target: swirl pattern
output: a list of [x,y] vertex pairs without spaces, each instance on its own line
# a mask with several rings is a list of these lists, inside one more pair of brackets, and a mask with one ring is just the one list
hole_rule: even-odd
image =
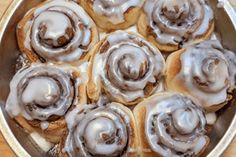
[[134,7],[141,7],[143,3],[143,0],[121,0],[117,1],[111,0],[94,0],[93,3],[93,10],[97,13],[103,15],[107,17],[109,17],[109,21],[113,23],[114,24],[118,24],[124,22],[124,14],[129,8]]
[[[86,13],[80,6],[75,3],[71,1],[62,0],[58,1],[52,0],[54,1],[49,1],[32,11],[27,14],[25,18],[27,18],[27,15],[32,14],[29,22],[27,23],[23,20],[18,26],[18,32],[19,44],[34,52],[41,58],[46,61],[69,62],[73,62],[83,58],[87,53],[90,48],[97,40],[97,31],[93,22]],[[26,39],[22,40],[20,37],[26,35]],[[24,28],[22,32],[20,31]]]
[[214,41],[207,41],[188,48],[182,53],[180,58],[181,62],[181,69],[179,73],[176,77],[177,80],[184,79],[184,83],[189,93],[200,100],[204,102],[204,104],[213,105],[222,103],[226,100],[227,96],[227,89],[229,88],[230,82],[229,64],[227,60],[221,50],[217,48]]
[[164,67],[164,59],[158,50],[156,49],[146,41],[140,37],[136,35],[131,34],[121,31],[117,31],[117,32],[110,34],[102,43],[94,57],[93,62],[93,74],[92,78],[96,83],[100,77],[104,89],[114,100],[127,104],[131,104],[136,101],[140,101],[141,99],[150,95],[158,88],[161,88],[162,84],[163,71]]
[[130,138],[134,137],[131,123],[131,119],[128,114],[124,109],[123,105],[116,103],[110,103],[105,106],[101,106],[97,107],[93,106],[88,106],[77,108],[72,111],[67,115],[66,119],[68,123],[69,133],[66,140],[64,150],[71,156],[89,157],[92,156],[113,156],[121,156],[125,154],[127,155],[129,154],[128,150],[131,142]]
[[145,3],[144,9],[148,17],[148,26],[150,27],[151,31],[154,35],[157,42],[161,44],[168,44],[177,46],[181,46],[185,43],[194,39],[202,36],[208,31],[210,24],[213,20],[213,12],[210,7],[206,4],[205,0],[150,0]]
[[50,118],[63,116],[71,106],[73,104],[78,102],[74,99],[79,95],[77,88],[79,84],[79,80],[73,78],[72,74],[65,72],[69,69],[64,68],[63,70],[55,66],[50,65],[34,64],[29,67],[19,70],[14,77],[10,85],[11,91],[8,98],[6,105],[6,109],[10,115],[14,117],[20,114],[28,120],[38,120],[43,121],[50,120]]
[[223,53],[229,64],[230,81],[230,85],[232,89],[236,89],[236,53],[234,52],[223,48],[221,44],[220,43],[214,46],[217,47],[222,53],[223,51]]
[[152,150],[159,154],[163,156],[194,156],[199,154],[208,142],[209,138],[205,134],[205,127],[206,121],[204,113],[202,109],[197,104],[187,97],[179,94],[168,94],[166,95],[160,95],[149,99],[149,104],[147,104],[147,110],[145,122],[145,134],[148,141],[150,145]]

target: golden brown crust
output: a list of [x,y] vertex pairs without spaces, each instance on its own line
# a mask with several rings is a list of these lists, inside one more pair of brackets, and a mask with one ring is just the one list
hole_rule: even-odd
[[[115,25],[108,21],[105,16],[97,15],[92,11],[91,1],[81,0],[81,4],[83,6],[96,22],[99,27],[104,31],[109,32],[113,31],[117,29],[124,29],[134,24],[140,16],[137,27],[139,32],[140,33],[159,49],[164,52],[171,52],[179,49],[179,47],[175,45],[168,44],[164,45],[157,42],[153,34],[145,21],[147,21],[147,16],[143,13],[140,14],[140,8],[134,6],[124,13],[125,22]],[[64,147],[65,138],[67,135],[66,123],[64,118],[61,118],[55,121],[49,122],[49,127],[44,130],[40,129],[40,122],[36,121],[28,121],[21,117],[15,117],[16,121],[24,128],[30,133],[35,131],[39,133],[43,136],[49,141],[55,143],[60,141],[60,153]],[[135,118],[132,115],[131,111],[128,111],[132,120],[130,124],[133,129],[133,141],[130,145],[136,148],[140,145],[141,147],[141,156],[145,157],[162,156],[155,152],[151,150],[151,149],[145,136],[145,125],[146,107],[143,105],[139,105],[133,110]],[[167,62],[167,76],[166,80],[168,89],[172,89],[175,88],[179,91],[188,94],[187,89],[182,85],[181,81],[179,82],[173,80],[175,76],[179,73],[181,69],[181,65],[180,56],[183,53],[184,49],[183,49],[171,54],[169,57],[171,61]],[[27,22],[33,18],[33,13],[36,8],[34,8],[18,23],[17,36],[18,44],[20,49],[28,58],[30,62],[35,62],[41,59],[32,49],[25,48],[24,42],[26,39],[26,35],[25,30],[29,29],[27,26]],[[92,68],[89,68],[89,79],[88,86],[83,85],[79,90],[81,94],[82,93],[87,93],[88,97],[95,102],[99,99],[102,91],[100,89],[102,85],[97,82],[98,86],[93,82],[92,77]],[[214,21],[211,21],[207,33],[197,37],[192,43],[196,43],[205,40],[209,38],[214,29]],[[84,61],[93,60],[96,53],[104,41],[102,40],[96,44],[92,50],[82,59]],[[226,102],[207,108],[208,111],[215,111],[221,108],[226,105],[228,101],[224,101]],[[124,102],[121,100],[117,101],[129,105],[137,104],[141,100],[137,100],[130,103]],[[93,26],[92,31],[92,37],[96,36],[97,30]],[[133,157],[138,155],[135,153],[131,153],[126,156]],[[82,97],[82,102],[87,102],[86,98],[86,94],[84,94],[85,97]],[[68,154],[63,153],[59,156],[68,157]],[[46,1],[37,7],[37,8],[46,3]],[[93,67],[93,62],[91,62],[90,67]],[[228,95],[228,99],[231,100],[230,95]],[[205,150],[202,150],[201,154]]]
[[[18,44],[20,51],[25,54],[30,62],[35,62],[39,60],[39,58],[34,52],[33,53],[31,48],[29,49],[25,47],[25,43],[24,43],[26,39],[26,35],[27,36],[25,29],[26,30],[30,29],[29,26],[28,26],[25,24],[33,18],[33,12],[34,12],[36,8],[32,8],[34,9],[30,10],[18,24],[16,31]],[[45,4],[45,2],[42,4],[41,5]]]
[[[37,120],[35,120],[29,121],[22,117],[23,116],[18,116],[14,118],[20,126],[30,133],[35,132],[37,132],[44,137],[50,142],[54,143],[58,143],[61,139],[62,135],[63,136],[67,129],[67,125],[64,116],[60,118],[59,117],[54,120],[48,121],[45,122],[48,123],[48,126],[44,131],[41,127],[41,121]],[[78,90],[80,94],[76,99],[80,100],[78,105],[82,104],[86,104],[87,100],[86,91],[86,87],[83,83]],[[74,106],[70,107],[72,108],[76,107]]]
[[37,6],[28,11],[18,24],[17,27],[16,31],[16,35],[18,43],[19,48],[23,54],[24,53],[27,56],[30,62],[36,62],[40,59],[38,55],[32,50],[32,47],[28,48],[25,45],[25,40],[27,40],[27,35],[30,35],[26,33],[27,32],[25,31],[30,29],[30,26],[26,24],[33,19],[34,15],[33,15],[36,9],[48,3],[48,1],[44,1],[46,2],[43,2]]
[[178,46],[169,44],[170,45],[163,45],[157,42],[155,38],[155,36],[152,31],[150,27],[148,25],[147,20],[148,22],[148,18],[147,16],[144,12],[143,10],[142,12],[139,19],[137,23],[137,28],[139,33],[143,35],[146,39],[154,45],[160,50],[166,52],[164,51],[169,52],[174,51],[178,49]]
[[[17,40],[19,48],[21,52],[22,53],[26,55],[28,60],[32,63],[40,61],[45,61],[45,59],[40,57],[33,49],[31,45],[29,44],[28,48],[25,44],[25,41],[30,40],[32,39],[30,39],[31,27],[29,24],[29,22],[33,20],[35,10],[45,5],[49,2],[49,0],[45,0],[47,1],[41,3],[37,6],[28,11],[18,24],[17,26],[16,33]],[[90,42],[90,44],[93,45],[98,41],[98,31],[95,25],[94,23],[90,29],[91,33]],[[86,53],[89,53],[87,52],[86,51],[85,55],[82,55],[80,59],[76,61],[70,62],[70,64],[75,65],[79,65],[84,62],[87,61],[88,61],[89,56]]]
[[209,112],[215,112],[222,108],[226,105],[227,105],[230,100],[232,100],[233,96],[231,92],[228,90],[228,91],[227,95],[228,93],[226,100],[222,103],[213,105],[206,108],[206,111]]
[[[153,151],[150,146],[147,137],[146,139],[145,128],[145,122],[147,111],[146,105],[147,105],[149,101],[148,99],[152,99],[150,98],[157,96],[155,95],[154,95],[146,99],[140,103],[134,108],[133,113],[137,124],[137,128],[140,140],[140,145],[141,147],[140,152],[141,150],[140,155],[142,157],[162,157],[161,155]],[[160,93],[157,95],[166,95],[166,93]]]
[[[36,132],[43,136],[48,141],[54,143],[58,143],[61,139],[62,136],[67,129],[67,125],[64,116],[60,117],[56,116],[50,119],[45,121],[46,125],[48,125],[47,128],[44,129],[41,127],[42,121],[38,120],[28,120],[23,117],[19,115],[20,116],[14,117],[14,118],[18,124],[28,132],[31,133]],[[73,109],[77,105],[82,105],[87,103],[86,88],[86,84],[84,83],[80,83],[82,84],[78,85],[76,97],[74,99],[76,102],[78,99],[78,104],[72,104],[69,110]],[[75,79],[81,77],[83,77],[81,73],[78,71],[74,71],[72,74],[72,78],[70,79]]]
[[78,0],[78,3],[82,5],[83,7],[92,18],[95,22],[98,27],[100,27],[101,31],[110,32],[114,31],[115,30],[121,29],[125,29],[135,24],[137,21],[140,15],[141,9],[140,7],[130,7],[124,14],[124,22],[117,24],[113,24],[113,23],[109,21],[107,17],[103,15],[99,15],[94,12],[93,9],[93,2],[90,0]]
[[[149,27],[147,23],[148,19],[147,15],[142,11],[142,12],[139,19],[137,24],[138,32],[143,35],[146,39],[156,46],[157,48],[163,52],[172,52],[177,50],[180,49],[179,46],[170,44],[162,44],[157,41],[155,35],[152,31],[150,27]],[[214,30],[214,20],[211,20],[209,24],[208,30],[203,34],[199,36],[195,37],[196,38],[192,40],[194,41],[191,41],[191,44],[196,43],[198,43],[202,41],[206,40],[210,38],[212,33]]]
[[[143,157],[162,157],[162,155],[158,154],[159,153],[153,151],[150,146],[147,137],[146,139],[145,130],[145,122],[147,109],[146,107],[149,103],[149,99],[151,99],[157,96],[167,96],[171,94],[167,92],[162,92],[164,93],[159,93],[149,97],[150,98],[146,99],[140,103],[134,108],[133,112],[137,125],[137,130],[139,135],[140,143],[140,156]],[[198,155],[193,157],[197,157],[201,155],[207,147],[210,142],[210,139],[208,138],[206,138],[207,141],[204,147]]]
[[[169,55],[166,61],[166,85],[168,90],[171,91],[179,92],[183,93],[187,95],[191,95],[188,89],[183,83],[184,80],[179,80],[175,79],[176,75],[180,72],[181,68],[181,61],[180,59],[181,55],[186,49],[183,48]],[[212,105],[208,107],[205,107],[204,109],[209,112],[214,112],[218,110],[227,104],[232,98],[232,94],[228,89],[228,94],[227,98],[223,103],[217,104]]]
[[181,84],[182,81],[176,82],[178,81],[174,80],[175,76],[180,72],[181,68],[181,62],[180,58],[181,54],[185,51],[185,49],[181,49],[169,55],[166,63],[166,83],[167,89],[171,90],[175,88],[177,89],[175,90],[180,90],[182,92],[187,90],[183,85],[179,86],[175,83]]
[[134,148],[136,148],[136,150],[129,152],[128,157],[134,157],[138,156],[139,152],[138,153],[138,149],[140,145],[140,138],[138,134],[137,125],[134,117],[132,112],[130,111],[132,110],[125,109],[128,111],[126,111],[129,115],[130,119],[131,117],[131,122],[130,124],[132,129],[130,130],[132,130],[131,135],[131,140],[130,140],[131,142],[129,143],[129,147]]
[[[117,97],[113,96],[110,92],[111,89],[107,87],[103,86],[102,81],[99,79],[94,80],[94,75],[93,73],[95,65],[94,64],[96,55],[99,53],[102,54],[103,52],[107,52],[100,49],[107,48],[105,47],[108,35],[102,40],[97,43],[89,53],[90,57],[89,71],[89,79],[87,87],[87,93],[90,100],[93,102],[99,101],[98,100],[102,93],[109,97],[112,101],[118,102],[127,105],[125,106],[129,106],[134,105],[140,102],[145,98],[151,95],[157,87],[156,84],[160,82],[151,83],[151,82],[146,84],[145,88],[143,89],[144,93],[144,97],[140,97],[131,101],[127,101],[121,97]],[[131,32],[125,32],[128,33],[130,35],[134,35],[140,37],[141,37],[141,35]],[[158,80],[161,79],[163,78],[154,78]],[[144,44],[141,42],[137,44]],[[133,41],[136,42],[138,41]],[[109,42],[108,45],[109,47]]]
[[[125,156],[128,157],[135,157],[139,156],[139,152],[140,144],[139,136],[137,128],[137,125],[134,117],[132,111],[128,108],[124,106],[120,105],[117,107],[119,107],[124,111],[125,111],[130,119],[130,123],[129,124],[131,128],[129,134],[129,142],[127,146],[125,147],[127,148]],[[69,130],[65,131],[60,141],[58,150],[60,153],[59,157],[69,157],[68,153],[62,151],[65,146],[66,139],[68,135],[68,131]],[[128,148],[132,148],[131,150]]]
[[137,125],[137,128],[139,135],[141,149],[140,156],[143,157],[152,157],[157,156],[157,154],[151,150],[150,146],[149,146],[147,138],[146,140],[145,129],[145,125],[146,111],[146,107],[143,105],[138,105],[140,106],[136,106],[133,111],[136,121]]
[[19,125],[25,129],[26,131],[30,133],[37,132],[41,135],[46,138],[46,140],[53,143],[57,143],[60,141],[61,137],[67,129],[65,119],[63,118],[59,118],[59,119],[54,121],[48,122],[48,128],[47,128],[44,130],[41,129],[41,125],[40,127],[41,122],[36,120],[30,121],[28,121],[24,118],[20,116],[16,117],[15,118],[15,119]]
[[98,100],[101,93],[100,94],[101,90],[101,86],[100,82],[94,82],[92,78],[93,76],[93,65],[94,65],[93,61],[96,54],[98,50],[104,41],[106,39],[104,39],[99,42],[91,49],[89,53],[91,56],[90,55],[90,60],[89,60],[90,62],[88,70],[88,78],[89,78],[87,86],[87,94],[89,98],[93,101],[97,101]]

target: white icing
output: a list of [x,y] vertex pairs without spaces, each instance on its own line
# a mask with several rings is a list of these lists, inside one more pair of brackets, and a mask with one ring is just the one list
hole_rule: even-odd
[[181,54],[180,61],[181,59],[181,70],[177,76],[176,76],[175,80],[182,80],[182,81],[190,94],[195,97],[199,99],[204,107],[208,107],[213,105],[217,105],[224,102],[227,97],[227,90],[229,87],[229,81],[230,76],[229,69],[229,65],[227,61],[222,52],[212,46],[214,45],[214,41],[206,41],[196,45],[186,48],[185,52]]
[[[72,53],[64,55],[58,56],[58,62],[69,62],[73,60],[77,60],[78,61],[79,60],[78,56],[82,57],[80,56],[83,54],[83,50],[79,49],[77,49],[73,51],[75,52],[73,53]],[[53,54],[52,56],[54,56]]]
[[212,19],[213,21],[213,10],[207,5],[205,5],[204,8],[204,16],[202,22],[202,23],[193,34],[194,37],[203,35],[204,34],[205,34],[209,26],[209,23]]
[[230,84],[232,85],[229,85],[233,88],[236,88],[236,53],[232,51],[226,49],[222,49],[222,50],[224,54],[224,55],[228,61],[229,63],[230,80]]
[[[63,149],[63,153],[67,153],[70,157],[72,157],[76,156],[73,147],[74,147],[73,144],[72,140],[73,136],[73,129],[75,128],[76,124],[78,124],[80,120],[81,120],[84,115],[84,113],[79,114],[77,113],[81,112],[83,108],[85,112],[89,110],[95,106],[90,106],[85,104],[79,104],[81,105],[77,105],[73,110],[68,112],[65,117],[65,120],[67,124],[68,132],[69,130],[67,137],[65,141],[65,144]],[[83,107],[81,106],[83,105]]]
[[99,80],[100,76],[99,78],[100,75],[103,71],[104,70],[100,67],[105,67],[105,61],[104,63],[105,58],[101,55],[95,55],[93,62],[92,73],[92,78],[94,82],[98,88],[100,79]]
[[[28,31],[27,31],[25,35],[26,39],[25,37],[24,45],[27,49],[31,49],[30,40],[31,42],[30,33],[32,32]],[[32,21],[28,21],[28,23],[27,21],[24,27],[26,27],[24,28],[28,30],[31,26],[33,22]],[[18,29],[20,29],[19,27]]]
[[[87,156],[98,155],[103,156],[118,155],[121,153],[125,153],[123,150],[128,142],[130,127],[129,128],[130,119],[129,115],[123,110],[123,105],[116,103],[111,103],[104,106],[100,106],[96,107],[93,105],[82,105],[69,112],[66,116],[66,120],[69,132],[65,144],[64,151],[68,153],[70,157],[77,156]],[[109,144],[109,140],[113,140],[115,141]],[[83,139],[83,144],[81,140],[81,139]],[[76,151],[79,149],[81,151]]]
[[105,32],[100,32],[99,35],[100,35],[100,39],[103,40],[107,35],[107,33]]
[[124,14],[129,8],[134,7],[141,7],[144,1],[145,0],[94,0],[93,3],[93,9],[95,13],[102,15],[107,17],[110,22],[114,24],[118,24],[124,22]]
[[[164,59],[159,51],[142,38],[136,35],[132,35],[126,32],[122,31],[118,31],[109,35],[103,43],[104,44],[109,43],[109,47],[105,52],[101,52],[103,45],[95,56],[93,62],[93,75],[92,77],[94,82],[98,85],[100,78],[106,90],[114,99],[120,99],[126,102],[131,102],[136,99],[145,98],[144,88],[150,83],[154,83],[158,81],[158,84],[154,88],[152,93],[157,89],[163,89],[158,87],[160,87],[162,83],[162,77],[164,70]],[[140,43],[142,45],[138,45],[136,42]]]
[[46,130],[48,127],[49,126],[49,122],[45,121],[44,121],[40,123],[40,126],[42,130]]
[[43,103],[39,105],[46,107],[51,104],[51,103],[55,97],[57,97],[58,94],[60,89],[59,88],[54,80],[46,78],[36,78],[32,80],[31,80],[25,89],[22,95],[22,99],[23,103],[29,103],[34,101],[34,102],[38,104],[42,102],[44,102]]
[[[47,120],[50,116],[54,115],[59,116],[63,116],[67,110],[72,104],[77,103],[78,100],[72,101],[75,95],[77,98],[78,91],[73,89],[77,89],[79,85],[79,80],[72,78],[72,73],[75,69],[67,67],[61,67],[53,65],[45,64],[47,65],[39,64],[33,64],[28,67],[23,68],[18,71],[13,78],[10,84],[10,93],[7,99],[6,106],[5,105],[6,110],[10,116],[14,117],[18,115],[21,115],[28,120],[32,120],[37,119],[43,121]],[[71,79],[73,79],[75,88],[71,83]],[[63,89],[58,90],[62,87]]]
[[197,154],[201,152],[204,145],[205,146],[207,144],[206,141],[207,143],[206,138],[207,137],[200,137],[195,146],[194,149],[195,154]]
[[217,40],[218,38],[217,39],[217,34],[215,33],[214,32],[211,36],[210,40]]
[[[146,107],[145,130],[145,134],[149,144],[152,150],[164,156],[173,156],[177,157],[186,155],[190,154],[193,155],[197,155],[204,147],[207,142],[204,129],[206,122],[203,111],[200,108],[198,103],[180,94],[175,94],[168,93],[161,95],[157,95],[147,100],[148,103],[142,102]],[[178,156],[177,152],[181,152],[182,154]]]
[[[80,59],[90,48],[94,42],[91,38],[91,28],[95,25],[85,11],[77,4],[71,1],[64,0],[54,1],[50,1],[42,6],[38,7],[34,12],[34,16],[31,22],[27,23],[28,27],[26,27],[26,35],[25,46],[31,49],[31,46],[36,53],[47,61],[70,62],[76,61]],[[98,37],[94,36],[93,39],[97,40]]]
[[165,85],[164,80],[161,80],[159,83],[159,85],[154,92],[153,95],[161,92],[166,91],[166,89]]
[[48,152],[53,146],[54,145],[46,140],[46,139],[36,132],[32,132],[30,135],[31,137],[35,142],[44,152]]
[[211,113],[207,113],[206,116],[207,124],[210,125],[214,125],[217,119],[217,117],[216,113],[212,112]]
[[[69,18],[64,14],[62,14],[58,12],[48,11],[44,11],[46,12],[43,12],[36,17],[32,28],[33,32],[37,30],[39,26],[45,26],[47,29],[45,33],[41,36],[41,38],[46,39],[51,39],[52,41],[52,45],[55,46],[59,46],[58,39],[58,38],[63,36],[66,34],[66,30],[67,28],[71,28],[73,27]],[[67,36],[66,35],[68,41],[69,40]]]
[[85,62],[78,67],[78,68],[80,72],[80,80],[81,80],[83,84],[87,84],[87,83],[89,79],[88,72],[89,62]]
[[138,30],[137,31],[137,26],[136,25],[134,26],[130,27],[125,30],[126,32],[130,32],[135,33],[137,34]]
[[[115,125],[108,118],[100,117],[95,120],[91,121],[87,126],[84,134],[84,138],[89,140],[87,144],[88,149],[92,150],[92,153],[95,154],[95,153],[102,154],[111,154],[116,151],[117,147],[117,144],[115,143],[108,145],[105,143],[101,143],[100,145],[100,141],[104,139],[103,138],[102,135],[106,134],[108,136],[112,136],[112,134],[116,131],[115,129]],[[94,134],[95,133],[97,134]]]
[[[92,35],[90,30],[86,30],[85,29],[84,34],[81,44],[84,46],[86,46],[90,44],[90,40],[92,39],[90,39]],[[96,38],[96,37],[95,36],[95,38]]]
[[224,1],[218,1],[217,6],[217,8],[224,8],[224,4],[225,6]]
[[68,8],[76,14],[77,14],[82,22],[83,23],[88,26],[91,27],[92,23],[90,22],[92,22],[88,15],[87,14],[82,8],[82,7],[75,3],[67,0],[54,0],[52,1],[48,1],[50,2],[45,5],[41,6],[41,7],[36,9],[34,13],[35,16],[39,15],[39,14],[45,10],[49,9],[50,10],[55,10],[51,8],[54,7],[62,7],[66,6]]
[[199,120],[198,116],[196,112],[185,112],[185,110],[184,109],[180,109],[176,111],[173,114],[173,119],[176,119],[175,125],[176,129],[177,129],[184,133],[184,134],[188,134],[192,132],[196,128],[199,121]]
[[[196,37],[203,34],[207,32],[209,25],[210,21],[213,20],[213,12],[209,6],[202,0],[176,0],[178,1],[171,0],[165,1],[167,0],[150,0],[145,2],[144,9],[148,17],[148,24],[151,28],[156,37],[156,40],[162,44],[170,44],[182,46],[181,44],[184,44],[189,42]],[[178,7],[178,10],[175,8]]]

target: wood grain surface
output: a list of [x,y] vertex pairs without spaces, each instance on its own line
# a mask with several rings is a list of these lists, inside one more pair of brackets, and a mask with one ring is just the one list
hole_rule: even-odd
[[[0,134],[0,157],[16,157],[16,156],[10,148],[4,139],[1,133]],[[222,156],[223,157],[236,157],[236,139],[234,139],[234,140],[226,151]],[[12,0],[0,0],[0,19],[1,17],[4,13],[7,8],[8,7]],[[231,2],[235,7],[236,9],[236,0],[230,0]]]

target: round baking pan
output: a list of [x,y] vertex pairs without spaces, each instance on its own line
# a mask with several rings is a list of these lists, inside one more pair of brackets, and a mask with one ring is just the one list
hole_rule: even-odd
[[[16,60],[20,53],[17,44],[15,32],[17,24],[27,11],[34,6],[43,1],[41,0],[14,0],[5,13],[0,23],[0,107],[0,130],[12,149],[13,149],[17,156],[22,157],[35,156],[33,157],[49,156],[48,152],[42,151],[38,145],[32,140],[30,135],[25,132],[17,123],[8,116],[5,111],[4,106],[7,96],[9,92],[9,83],[11,79],[15,72]],[[217,120],[209,134],[211,142],[207,149],[202,156],[215,157],[220,156],[230,143],[235,135],[236,133],[236,102],[234,99],[231,103],[227,104],[224,108],[217,112]],[[232,50],[236,52],[236,12],[227,0],[209,0],[210,3],[214,11],[216,23],[215,31],[221,42],[225,47]],[[235,100],[236,98],[235,93],[234,98]]]

